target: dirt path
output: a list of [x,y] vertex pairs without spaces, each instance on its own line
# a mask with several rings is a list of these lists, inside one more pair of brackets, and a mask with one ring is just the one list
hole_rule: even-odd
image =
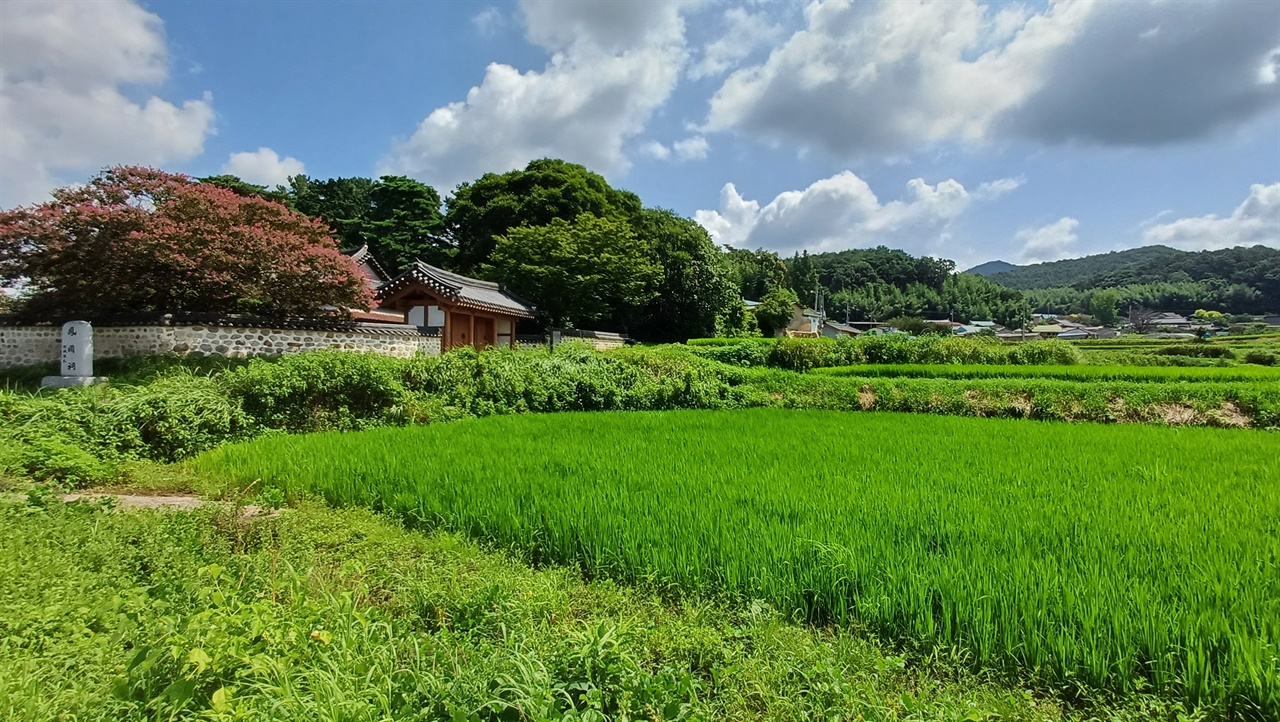
[[[90,492],[66,494],[62,496],[62,502],[69,503],[81,501],[92,502],[104,498],[113,498],[118,508],[123,510],[142,509],[151,509],[185,511],[193,510],[211,504],[225,505],[229,503],[203,499],[197,496],[188,494],[137,494],[88,491]],[[279,510],[272,510],[256,505],[246,505],[240,508],[240,516],[245,517],[270,517],[279,515]]]

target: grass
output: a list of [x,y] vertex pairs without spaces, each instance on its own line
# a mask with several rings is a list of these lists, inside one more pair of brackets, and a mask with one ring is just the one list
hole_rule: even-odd
[[1280,382],[1280,367],[1251,366],[1235,367],[1113,366],[1078,365],[1066,366],[894,364],[815,368],[814,373],[836,376],[848,376],[874,378],[1016,379],[1034,378],[1082,381],[1185,382],[1215,381],[1220,382]]
[[1204,716],[1149,696],[1077,707],[963,671],[963,658],[894,650],[850,629],[797,626],[760,601],[734,607],[706,597],[673,603],[651,590],[620,587],[607,581],[584,582],[577,570],[564,567],[530,568],[512,557],[446,532],[416,533],[371,513],[305,504],[275,517],[244,522],[222,507],[188,512],[108,512],[99,507],[0,503],[0,718],[20,720],[270,720],[315,722],[405,720],[794,720],[829,719],[1051,722],[1066,720],[1204,720]]
[[1055,687],[1078,685],[1125,694],[1146,690],[1209,707],[1228,717],[1271,719],[1280,711],[1280,535],[1280,491],[1275,474],[1280,435],[1226,430],[1047,424],[921,416],[758,410],[501,417],[431,427],[273,438],[217,449],[196,460],[199,470],[283,488],[293,498],[317,493],[338,504],[391,509],[427,527],[443,527],[522,550],[537,562],[575,562],[591,575],[666,585],[692,593],[732,593],[761,598],[800,619],[856,623],[890,639],[964,651],[974,667],[1026,674]]

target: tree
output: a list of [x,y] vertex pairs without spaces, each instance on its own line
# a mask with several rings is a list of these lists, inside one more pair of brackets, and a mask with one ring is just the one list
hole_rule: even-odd
[[799,302],[793,290],[779,284],[769,290],[763,297],[754,312],[761,331],[767,335],[775,336],[782,332],[790,324],[795,312],[795,305]]
[[383,267],[394,273],[404,270],[420,259],[437,266],[446,265],[451,247],[442,238],[444,226],[439,195],[434,189],[413,179],[401,176],[383,176],[372,187],[368,195],[369,206],[364,218],[357,221],[361,236],[369,246],[370,251]]
[[740,294],[744,299],[756,301],[761,299],[773,285],[786,283],[787,275],[787,265],[776,253],[762,250],[752,251],[725,246],[724,251],[729,270],[730,277],[738,286]]
[[277,186],[273,189],[269,189],[265,186],[249,183],[234,175],[228,174],[198,178],[199,183],[206,183],[229,190],[241,196],[248,197],[258,197],[275,202],[281,203],[293,209],[292,198],[288,190],[281,186]]
[[625,221],[603,218],[584,213],[571,222],[558,218],[543,226],[521,226],[496,239],[490,275],[533,303],[541,315],[554,325],[613,322],[649,302],[655,294],[654,290],[663,269],[652,260],[650,251]]
[[1146,308],[1138,307],[1132,307],[1129,312],[1128,320],[1134,331],[1140,333],[1144,333],[1151,329],[1154,323],[1156,312]]
[[525,169],[501,174],[490,173],[473,182],[460,184],[446,204],[446,226],[457,251],[454,261],[455,270],[469,274],[490,260],[499,237],[518,226],[546,226],[556,219],[572,222],[585,213],[601,218],[630,221],[641,211],[641,204],[637,195],[612,188],[603,177],[579,165],[552,158],[531,161]]
[[288,315],[321,315],[343,308],[369,308],[371,298],[364,278],[351,260],[340,253],[324,224],[289,211],[283,205],[157,170],[135,167],[117,167],[104,172],[83,186],[55,190],[51,202],[0,213],[0,282],[24,288],[23,311],[34,313],[81,314],[157,311],[237,312]]
[[1106,289],[1095,292],[1091,297],[1089,303],[1089,309],[1092,316],[1105,326],[1114,324],[1118,316],[1118,305],[1120,298],[1120,294],[1114,290]]
[[[717,323],[726,324],[722,317],[744,308],[736,287],[731,280],[724,259],[707,232],[700,224],[664,209],[644,209],[634,223],[636,234],[651,251],[662,272],[655,288],[656,294],[643,310],[642,317],[634,332],[639,339],[658,341],[682,341],[716,334]],[[727,325],[740,329],[746,320],[735,316]]]
[[290,177],[288,192],[294,207],[299,213],[324,220],[338,239],[342,250],[354,250],[364,243],[362,231],[371,208],[370,198],[375,182],[364,177],[334,178],[323,180],[311,179],[304,175]]

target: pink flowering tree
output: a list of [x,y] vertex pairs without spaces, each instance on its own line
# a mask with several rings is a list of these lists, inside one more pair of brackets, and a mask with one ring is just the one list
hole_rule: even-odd
[[0,284],[22,288],[21,310],[33,313],[82,314],[152,311],[178,311],[293,316],[345,315],[348,309],[369,309],[372,299],[366,283],[354,262],[339,252],[327,226],[260,197],[245,197],[215,185],[197,183],[188,177],[140,167],[115,167],[104,172],[83,186],[55,189],[51,202],[0,212]]

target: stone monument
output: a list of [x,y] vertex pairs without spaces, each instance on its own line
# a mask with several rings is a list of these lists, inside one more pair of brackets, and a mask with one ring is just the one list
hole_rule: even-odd
[[85,386],[104,381],[106,377],[94,377],[93,372],[93,332],[91,324],[85,321],[69,321],[62,326],[61,337],[61,376],[47,376],[42,379],[42,386],[56,388],[76,386]]

